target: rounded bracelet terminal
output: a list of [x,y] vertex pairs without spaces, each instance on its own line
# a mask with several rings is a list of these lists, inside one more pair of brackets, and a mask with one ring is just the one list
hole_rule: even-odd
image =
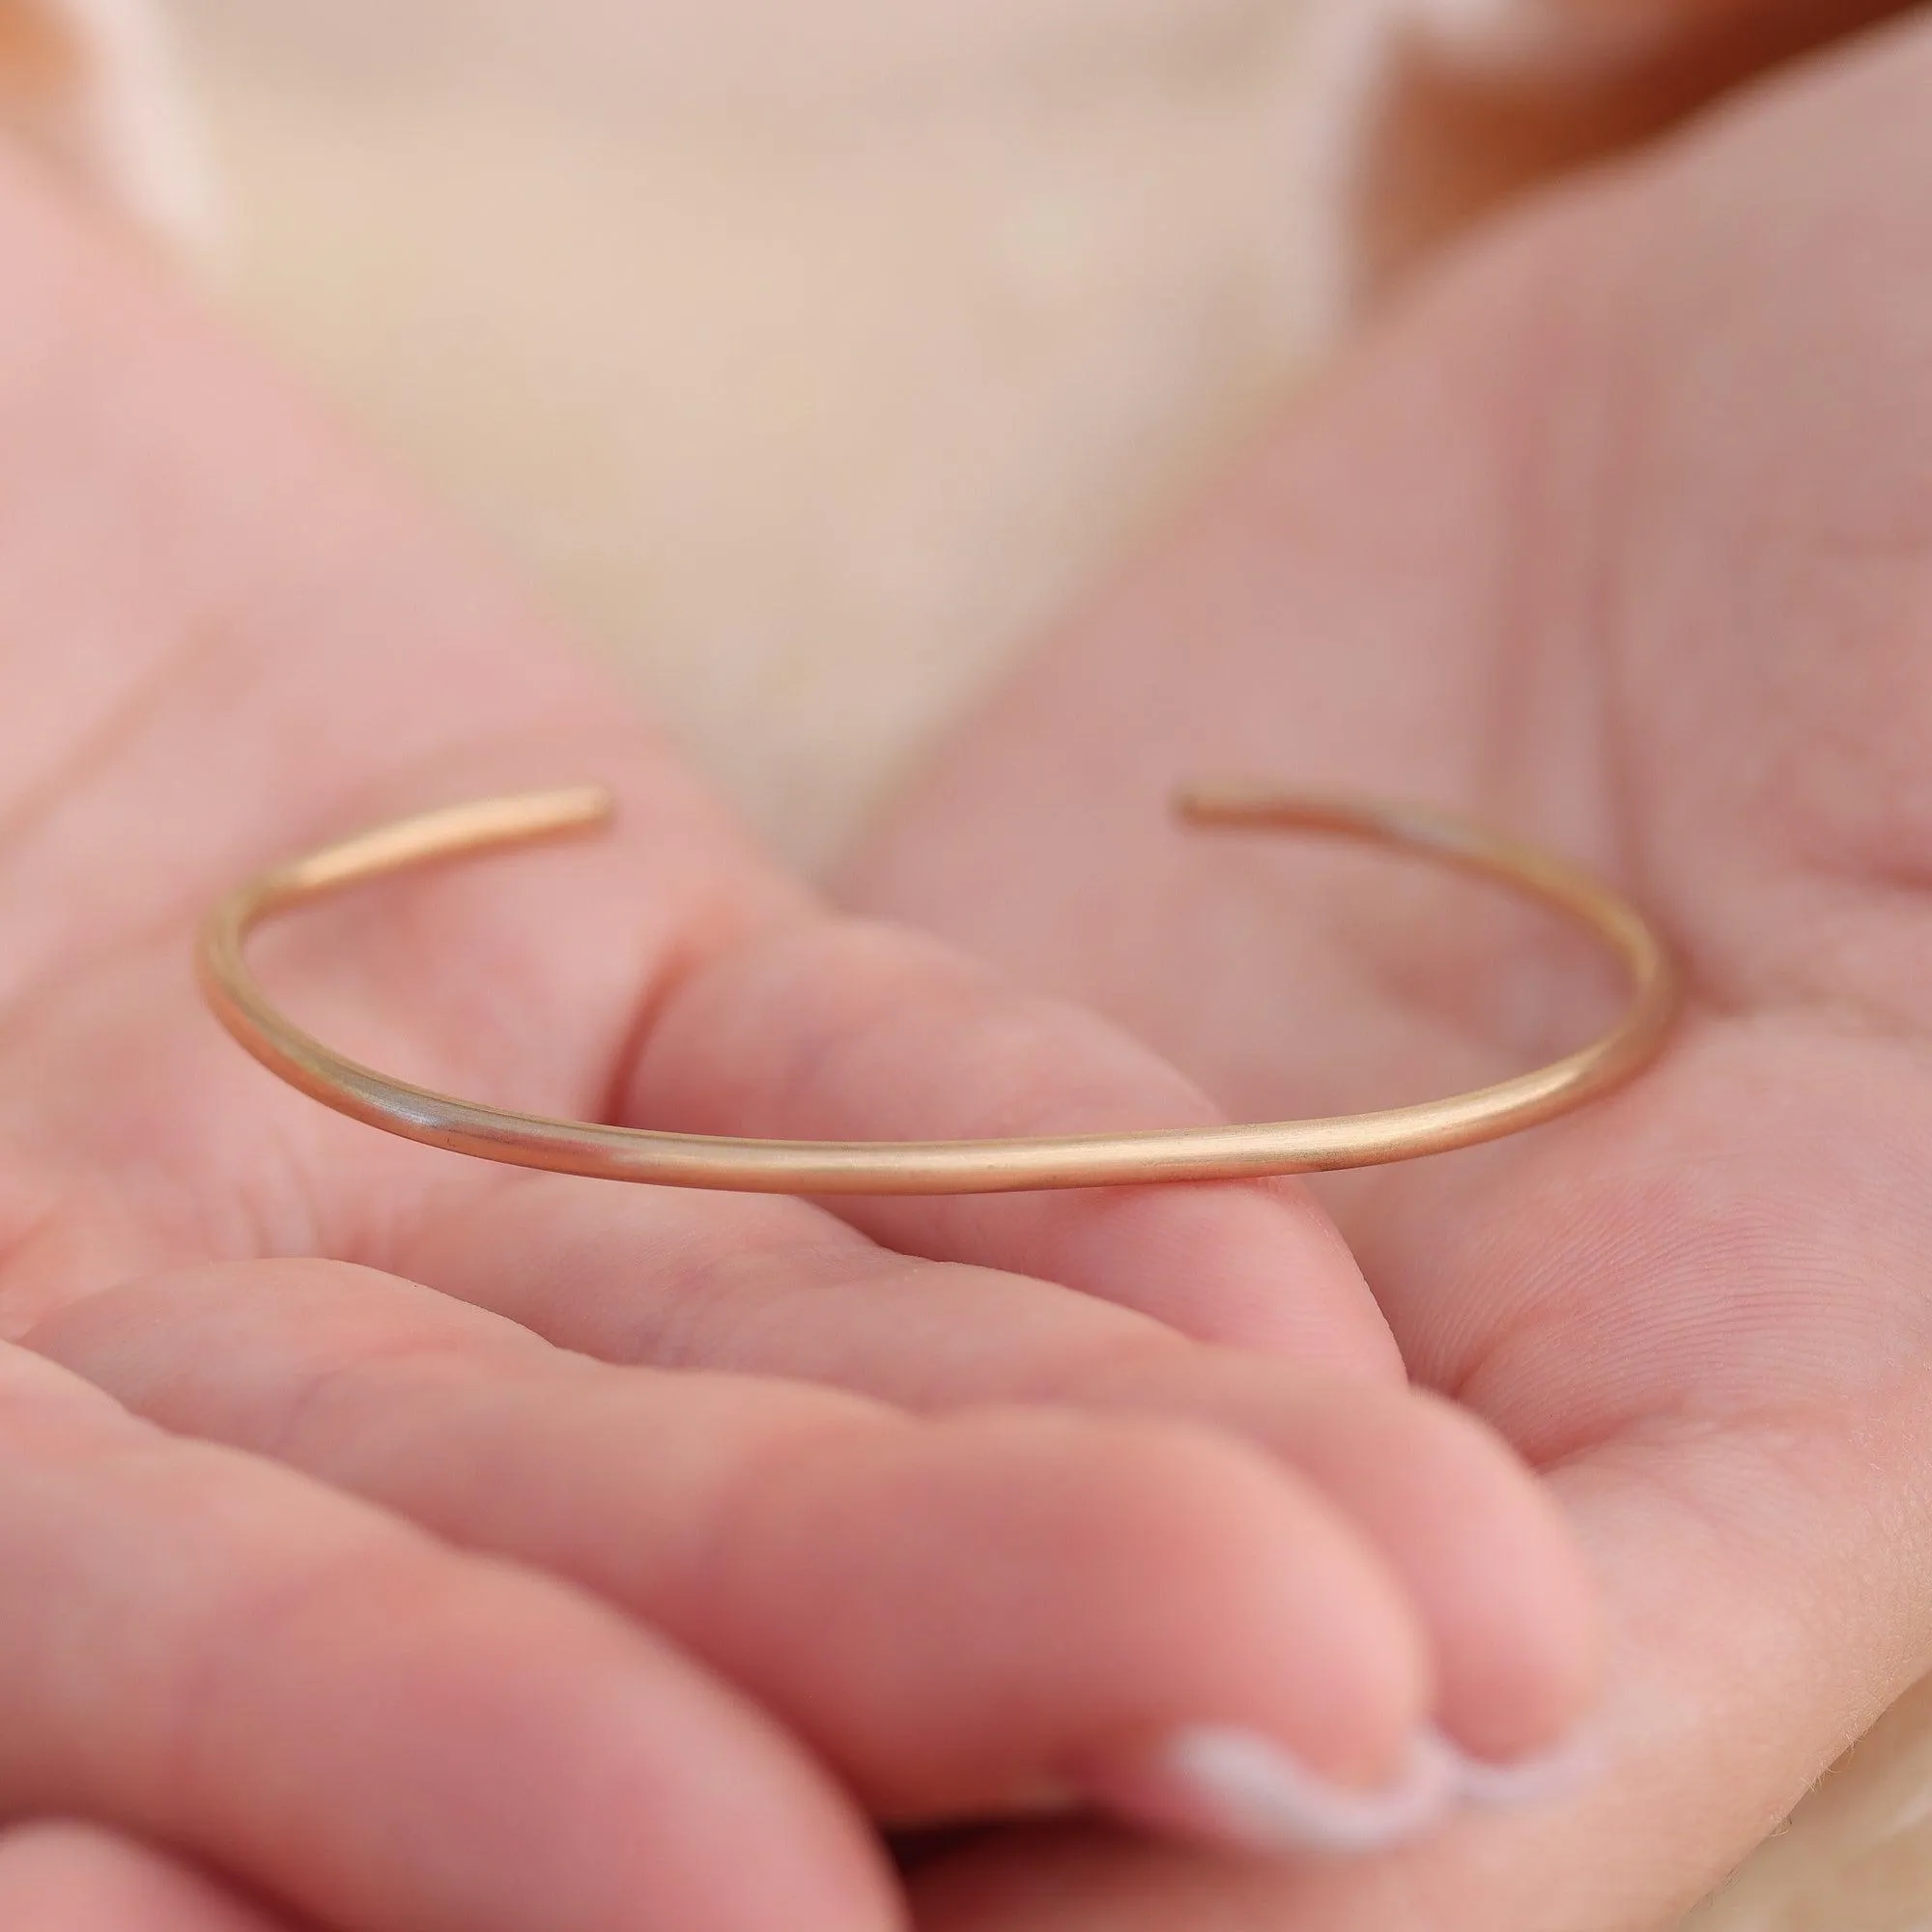
[[612,797],[600,787],[583,787],[480,801],[408,818],[275,867],[237,889],[212,910],[198,938],[198,975],[212,1009],[232,1036],[265,1066],[316,1100],[366,1123],[417,1142],[494,1161],[595,1178],[695,1188],[782,1194],[942,1195],[1211,1181],[1373,1166],[1447,1151],[1517,1133],[1566,1113],[1630,1080],[1659,1054],[1680,1006],[1680,979],[1668,948],[1637,910],[1605,882],[1540,849],[1427,808],[1216,784],[1187,787],[1175,802],[1181,820],[1199,827],[1319,833],[1412,853],[1511,887],[1586,925],[1619,956],[1631,983],[1631,1004],[1610,1033],[1553,1064],[1471,1093],[1365,1114],[1258,1124],[1005,1141],[859,1143],[739,1139],[605,1125],[505,1111],[397,1080],[337,1053],[298,1027],[273,1005],[251,973],[243,952],[249,933],[266,921],[360,883],[415,867],[594,830],[612,818]]

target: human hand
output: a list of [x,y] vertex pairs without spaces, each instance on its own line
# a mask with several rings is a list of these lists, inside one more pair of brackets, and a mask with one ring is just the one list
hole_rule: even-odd
[[[0,180],[0,1819],[82,1818],[122,1835],[0,1840],[0,1885],[72,1912],[113,1886],[141,1932],[203,1931],[284,1908],[338,1931],[888,1926],[904,1905],[871,1830],[1088,1800],[1190,1836],[1287,1842],[1298,1827],[1371,1828],[1426,1719],[1498,1759],[1546,1746],[1589,1698],[1592,1620],[1570,1543],[1540,1492],[1485,1434],[1404,1387],[1389,1333],[1327,1220],[1290,1187],[854,1207],[848,1220],[798,1202],[688,1196],[507,1172],[376,1136],[282,1089],[223,1038],[193,994],[188,944],[200,909],[261,861],[421,804],[566,779],[610,779],[624,802],[617,838],[372,891],[264,939],[261,964],[290,1007],[354,1052],[441,1085],[537,1108],[750,1131],[975,1133],[1212,1118],[1188,1083],[1104,1025],[1010,995],[930,943],[836,920],[768,867],[542,625],[196,319],[10,178]],[[1174,1745],[1246,1738],[1238,1791]],[[1292,1366],[1186,1342],[1179,1333],[1270,1347]],[[1297,1765],[1345,1788],[1310,1811]],[[214,1881],[157,1861],[150,1844],[211,1866]]]
[[1546,182],[1651,140],[1753,76],[1909,9],[1911,0],[1312,0],[1309,58],[1325,89],[1348,101],[1350,111],[1325,116],[1308,153],[1302,188],[1319,199],[1329,223],[1319,274],[1339,308],[1388,296],[1460,231]]
[[1328,382],[1236,481],[1012,685],[955,745],[853,869],[853,901],[913,918],[1120,1018],[1172,1056],[1237,1117],[1260,1119],[1446,1092],[1585,1038],[1604,1013],[1587,963],[1473,893],[1365,860],[1202,842],[1159,823],[1161,788],[1194,772],[1406,795],[1470,810],[1598,864],[1657,913],[1689,955],[1693,1009],[1664,1065],[1621,1096],[1523,1139],[1327,1190],[1415,1376],[1491,1420],[1550,1476],[1610,1591],[1614,1653],[1602,1780],[1536,1819],[1472,1821],[1402,1858],[1351,1872],[1240,1873],[1184,1854],[1084,1838],[975,1852],[925,1877],[929,1924],[1030,1932],[1249,1926],[1551,1932],[1659,1924],[1725,1870],[1928,1662],[1928,1277],[1932,1271],[1932,1009],[1926,990],[1932,574],[1932,285],[1927,254],[1932,34],[1919,24],[1798,74],[1692,137],[1539,207],[1459,264]]

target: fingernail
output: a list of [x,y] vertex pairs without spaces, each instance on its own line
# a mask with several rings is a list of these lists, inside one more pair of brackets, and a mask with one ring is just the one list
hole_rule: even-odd
[[1433,1741],[1446,1769],[1456,1800],[1481,1808],[1513,1809],[1558,1802],[1579,1791],[1600,1776],[1606,1755],[1599,1737],[1585,1733],[1549,1751],[1503,1764],[1472,1756],[1439,1735]]
[[1178,1733],[1124,1773],[1089,1781],[1089,1789],[1116,1811],[1140,1823],[1227,1847],[1265,1855],[1364,1856],[1412,1840],[1441,1822],[1454,1801],[1451,1766],[1438,1739],[1419,1736],[1400,1777],[1379,1791],[1353,1791],[1320,1776],[1279,1744],[1258,1734],[1235,1728],[1204,1727]]

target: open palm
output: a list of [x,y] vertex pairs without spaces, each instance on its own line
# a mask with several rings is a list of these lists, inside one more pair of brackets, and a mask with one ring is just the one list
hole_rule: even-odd
[[[0,1921],[117,1932],[224,1932],[286,1909],[333,1932],[605,1932],[616,1926],[843,1932],[905,1922],[908,1906],[877,1831],[1094,1805],[1190,1838],[1288,1846],[1333,1816],[1301,1803],[1307,1771],[1367,1793],[1426,1757],[1430,1723],[1487,1759],[1548,1745],[1592,1694],[1593,1624],[1573,1543],[1541,1491],[1488,1434],[1406,1388],[1388,1330],[1330,1222],[1288,1187],[821,1208],[590,1183],[492,1168],[375,1135],[284,1090],[226,1041],[194,996],[188,951],[199,909],[261,862],[422,805],[559,781],[609,780],[623,803],[614,838],[372,890],[264,940],[262,968],[310,1025],[380,1065],[514,1105],[635,1122],[819,1136],[989,1133],[1212,1119],[1200,1091],[1121,1033],[1078,1011],[1018,997],[930,941],[834,917],[767,866],[544,624],[201,319],[11,175],[0,180]],[[1207,1736],[1243,1766],[1238,1806],[1182,1745]],[[1255,1808],[1258,1751],[1278,1801]]]
[[1093,1840],[1061,1840],[1052,1888],[995,1847],[928,1876],[936,1924],[1025,1928],[1421,1927],[1520,1932],[1656,1924],[1721,1872],[1932,1657],[1932,33],[1915,25],[1792,78],[1678,144],[1537,208],[1461,263],[1332,379],[1245,472],[970,726],[852,868],[854,900],[913,917],[1131,1025],[1240,1117],[1270,1118],[1444,1091],[1585,1037],[1606,1009],[1586,959],[1463,888],[1439,892],[1398,867],[1187,841],[1159,823],[1162,785],[1204,769],[1459,804],[1597,863],[1655,910],[1687,954],[1693,1007],[1662,1067],[1614,1101],[1518,1142],[1335,1187],[1331,1199],[1415,1376],[1476,1409],[1549,1472],[1611,1592],[1615,1655],[1604,1782],[1561,1817],[1480,1826],[1367,1872],[1238,1875],[1152,1850],[1127,1868]]

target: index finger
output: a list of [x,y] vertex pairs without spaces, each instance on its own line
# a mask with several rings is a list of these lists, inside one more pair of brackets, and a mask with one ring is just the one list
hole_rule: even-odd
[[[1153,1053],[1094,1014],[1009,986],[960,953],[904,928],[825,916],[762,928],[689,972],[657,1009],[619,1092],[627,1122],[772,1138],[864,1139],[1003,1138],[1216,1123],[1221,1119],[1205,1094]],[[1304,1365],[1399,1380],[1402,1364],[1378,1309],[1339,1234],[1304,1186],[1277,1181],[939,1198],[843,1198],[828,1206],[888,1248],[1052,1280],[1144,1313],[1189,1336],[1289,1355]]]

